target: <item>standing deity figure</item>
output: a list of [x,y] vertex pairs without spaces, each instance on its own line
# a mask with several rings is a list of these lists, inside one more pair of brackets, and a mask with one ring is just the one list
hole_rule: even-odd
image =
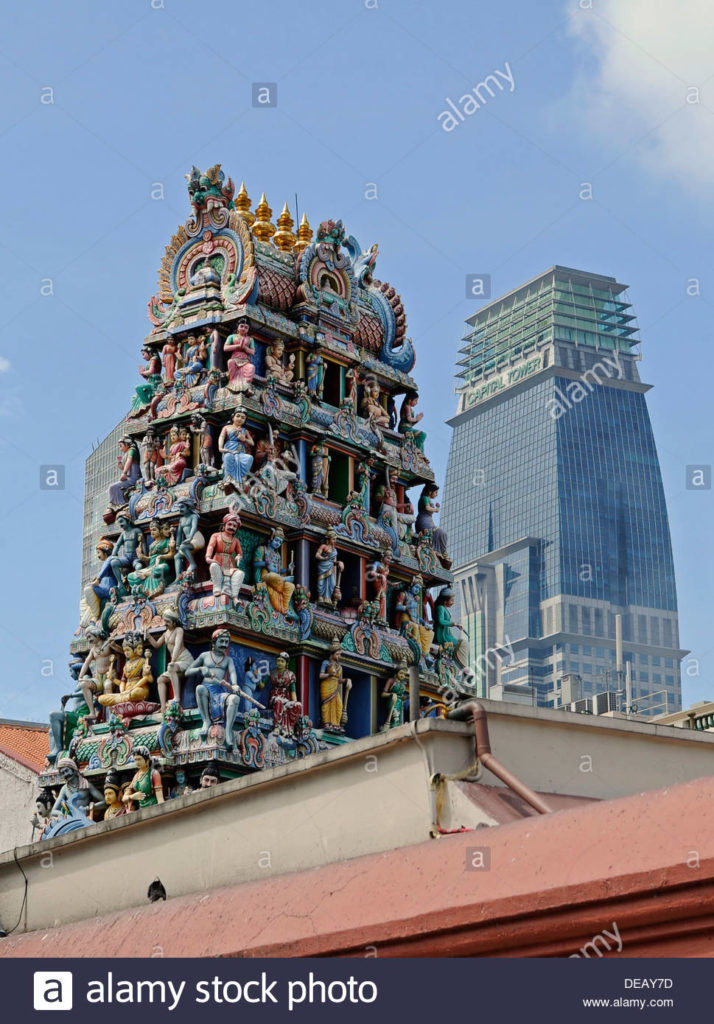
[[328,452],[327,446],[321,442],[312,445],[310,453],[311,477],[311,488],[313,493],[320,494],[324,497],[328,497],[329,476],[331,457]]
[[117,774],[113,772],[109,772],[105,778],[103,790],[106,807],[103,820],[109,820],[127,813],[128,809],[122,801],[123,792],[121,783]]
[[[153,681],[149,653],[144,653],[144,636],[138,632],[127,632],[121,645],[125,660],[118,692],[106,692],[98,696],[98,702],[105,707],[112,707],[119,704],[141,702],[148,698],[150,685]],[[112,683],[116,682],[113,663],[109,672],[109,678]]]
[[163,378],[164,383],[170,386],[174,383],[179,349],[177,342],[174,338],[169,338],[165,343],[162,350],[161,359],[164,371]]
[[163,593],[168,583],[175,551],[175,538],[171,532],[165,532],[162,524],[157,518],[150,522],[151,541],[147,555],[140,553],[134,563],[134,569],[127,577],[127,582],[132,592],[138,590],[146,597],[156,597]]
[[408,586],[398,592],[395,607],[395,624],[400,633],[412,641],[417,647],[419,657],[428,657],[431,645],[434,639],[434,631],[424,616],[423,601],[423,578],[417,574]]
[[[195,553],[205,547],[205,540],[198,528],[199,522],[199,516],[193,502],[190,498],[185,497],[178,502],[179,520],[176,535],[176,552],[174,561],[176,581],[195,576],[196,568]],[[186,569],[182,569],[185,561]]]
[[416,429],[417,425],[423,418],[423,413],[416,413],[415,408],[418,401],[418,395],[414,392],[408,392],[403,399],[400,411],[398,430],[406,439],[411,438],[419,451],[424,452],[426,433]]
[[306,364],[306,384],[308,395],[314,401],[322,402],[323,398],[325,374],[325,365],[323,357],[318,350],[314,350],[307,355]]
[[112,693],[113,683],[112,671],[116,655],[121,649],[118,644],[109,637],[105,636],[100,627],[91,625],[86,632],[89,643],[89,651],[79,671],[78,684],[89,710],[87,718],[91,722],[95,720],[94,698],[106,693]]
[[263,680],[260,668],[253,658],[249,657],[245,661],[244,668],[243,691],[245,696],[241,701],[240,710],[245,713],[251,710],[251,706],[256,690],[261,690],[267,685]]
[[343,678],[343,669],[341,663],[342,650],[339,640],[333,639],[329,657],[322,662],[319,675],[321,704],[321,726],[329,732],[342,733],[347,722],[346,706],[352,683],[349,678]]
[[287,368],[283,362],[284,351],[285,349],[284,342],[279,338],[274,340],[271,346],[267,349],[265,357],[265,374],[266,378],[274,378],[280,383],[287,385],[292,383],[294,375],[295,354],[289,356]]
[[154,485],[156,478],[156,471],[163,463],[163,457],[162,444],[152,427],[148,427],[140,446],[141,452],[141,468],[144,484],[148,489]]
[[149,406],[161,383],[161,360],[158,354],[147,347],[142,347],[141,354],[147,365],[139,367],[139,373],[144,378],[145,384],[137,385],[128,418],[140,417]]
[[378,382],[374,376],[368,375],[363,382],[363,391],[362,400],[360,404],[360,412],[363,417],[374,422],[381,429],[389,428],[389,415],[380,401],[380,390]]
[[85,812],[91,805],[95,805],[101,810],[104,806],[103,796],[96,787],[81,774],[75,760],[68,756],[58,759],[56,766],[63,780],[63,784],[50,812],[50,819],[59,817],[67,813],[71,814],[74,811]]
[[294,737],[296,725],[302,714],[302,705],[297,698],[297,688],[295,674],[288,669],[289,655],[283,651],[276,656],[276,668],[271,674],[269,680],[271,689],[269,701],[269,705],[273,715],[273,722],[274,732],[288,738]]
[[191,417],[190,428],[191,433],[200,438],[199,447],[199,459],[198,464],[194,468],[194,472],[197,473],[199,464],[209,467],[215,467],[215,460],[213,446],[213,437],[210,425],[204,416],[199,413],[193,413]]
[[205,560],[208,565],[214,596],[223,594],[235,601],[239,599],[241,586],[243,583],[245,574],[240,565],[242,554],[241,544],[236,534],[242,523],[237,513],[231,512],[224,516],[222,522],[222,530],[213,534],[210,538],[206,549]]
[[338,551],[336,543],[337,535],[335,530],[331,528],[326,531],[324,542],[318,547],[315,556],[318,563],[317,578],[318,604],[330,608],[335,608],[341,595],[339,589],[339,578],[344,569],[344,563],[338,559]]
[[175,773],[175,778],[176,784],[171,793],[171,798],[178,798],[193,793],[194,791],[193,787],[189,784],[184,768],[176,768]]
[[122,802],[127,805],[129,810],[139,810],[164,802],[163,785],[160,773],[154,766],[149,749],[142,744],[133,748],[132,754],[137,770],[122,798]]
[[182,708],[185,674],[193,663],[193,657],[184,644],[184,631],[180,623],[178,611],[171,606],[162,610],[161,617],[164,621],[164,630],[155,640],[150,634],[145,637],[154,649],[165,648],[167,658],[166,669],[157,678],[157,685],[162,713],[166,710],[170,686],[173,698],[178,702],[178,706]]
[[227,337],[223,347],[223,352],[231,354],[227,364],[228,380],[227,388],[234,393],[251,393],[251,384],[256,371],[256,367],[252,360],[255,354],[255,344],[249,333],[249,321],[244,318],[238,321],[236,333],[232,334]]
[[439,646],[450,645],[453,650],[454,657],[462,667],[466,667],[468,655],[467,645],[464,637],[457,637],[452,630],[457,629],[462,633],[466,633],[461,625],[453,622],[451,612],[455,599],[455,594],[451,586],[444,586],[438,595],[434,607],[434,640]]
[[409,690],[408,670],[406,662],[402,660],[394,676],[386,682],[381,696],[388,701],[386,718],[381,731],[385,732],[404,724],[404,709]]
[[290,609],[290,603],[295,586],[293,580],[294,563],[291,561],[287,569],[282,568],[282,547],[285,537],[282,528],[272,529],[269,542],[259,545],[255,550],[253,560],[254,582],[266,584],[270,602],[274,610],[289,618],[296,617]]
[[234,742],[233,727],[242,696],[259,707],[264,707],[243,691],[238,684],[235,664],[230,655],[230,634],[228,630],[218,629],[211,636],[211,650],[198,656],[186,672],[187,678],[193,676],[202,680],[196,687],[196,698],[202,721],[200,733],[201,738],[206,738],[212,724],[225,722],[225,733],[224,742],[226,747],[231,748]]
[[116,510],[126,504],[126,492],[135,486],[141,477],[140,455],[139,448],[135,440],[128,435],[124,435],[119,441],[120,453],[117,460],[120,471],[120,479],[110,486],[109,493],[109,507],[105,514],[105,521],[110,522],[114,521]]
[[253,455],[247,450],[254,447],[254,439],[248,430],[244,427],[246,420],[246,413],[239,409],[234,412],[231,425],[224,426],[219,436],[218,449],[222,456],[223,468],[223,491],[233,488],[239,491],[244,490],[244,482],[253,464]]
[[425,483],[419,498],[415,529],[417,534],[426,533],[431,539],[432,547],[443,560],[448,560],[447,547],[447,534],[435,525],[433,517],[440,509],[440,504],[436,501],[439,491],[438,485],[434,483]]
[[374,590],[373,599],[378,605],[378,619],[383,623],[387,623],[387,599],[389,583],[389,573],[393,554],[388,550],[383,550],[381,560],[376,560],[367,568],[366,579],[372,582]]
[[175,371],[175,378],[188,387],[197,384],[205,373],[208,356],[206,337],[202,336],[199,340],[192,336],[187,341],[187,346],[185,354],[183,367]]
[[375,456],[370,452],[365,458],[356,465],[355,470],[355,477],[357,500],[360,507],[368,514],[370,510],[370,493],[372,481],[377,475],[375,468]]

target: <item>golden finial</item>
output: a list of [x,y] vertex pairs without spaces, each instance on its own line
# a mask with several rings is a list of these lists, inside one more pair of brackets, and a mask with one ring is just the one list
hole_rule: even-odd
[[283,252],[291,252],[296,242],[296,237],[292,230],[294,223],[290,215],[286,201],[280,215],[277,220],[277,224],[278,230],[273,239],[274,243],[279,250]]
[[235,204],[236,210],[249,227],[255,222],[255,216],[251,210],[251,201],[248,195],[244,182],[241,182],[240,190],[235,198]]
[[313,234],[305,214],[303,213],[297,233],[297,240],[294,247],[294,252],[299,253],[309,244]]
[[256,238],[261,241],[270,241],[276,230],[270,219],[272,215],[272,211],[268,204],[264,192],[255,211],[256,218],[252,228],[253,233]]

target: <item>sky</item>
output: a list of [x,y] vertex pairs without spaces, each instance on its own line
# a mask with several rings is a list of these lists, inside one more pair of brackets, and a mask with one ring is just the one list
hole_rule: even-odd
[[[451,431],[444,421],[456,411],[453,372],[465,319],[479,307],[466,293],[467,275],[489,274],[494,298],[557,263],[611,276],[626,284],[642,332],[641,378],[654,386],[648,398],[668,502],[677,576],[682,646],[692,651],[683,672],[684,704],[714,697],[714,644],[710,622],[712,587],[712,490],[687,488],[687,467],[712,463],[712,187],[714,183],[714,7],[706,0],[500,0],[499,4],[474,4],[472,0],[315,0],[299,5],[273,0],[251,5],[215,0],[203,7],[181,0],[53,3],[5,5],[0,46],[0,142],[3,146],[5,194],[0,251],[3,287],[0,314],[0,565],[0,717],[43,720],[69,689],[68,646],[78,625],[84,460],[129,408],[163,248],[190,213],[184,174],[217,163],[257,201],[264,190],[276,218],[286,200],[313,224],[338,216],[364,247],[380,243],[376,277],[395,286],[405,302],[430,458],[442,483]],[[64,489],[41,490],[41,466],[63,466]],[[277,83],[275,107],[252,106],[256,83]],[[498,82],[477,106],[460,101],[490,74]],[[445,117],[452,101],[464,119]]]

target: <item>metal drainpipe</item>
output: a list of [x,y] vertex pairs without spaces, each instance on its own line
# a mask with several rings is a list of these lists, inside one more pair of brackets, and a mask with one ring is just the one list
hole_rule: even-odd
[[447,714],[448,719],[467,720],[472,717],[474,728],[477,758],[480,763],[537,811],[542,814],[551,813],[553,808],[499,762],[491,752],[486,709],[477,701],[471,701],[454,709]]

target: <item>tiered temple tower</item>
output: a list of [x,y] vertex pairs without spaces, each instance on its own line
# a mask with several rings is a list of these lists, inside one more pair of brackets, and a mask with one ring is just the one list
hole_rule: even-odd
[[296,233],[286,204],[275,226],[264,194],[254,211],[244,185],[237,194],[218,166],[186,175],[193,213],[171,239],[160,267],[158,294],[148,302],[152,329],[141,350],[145,361],[119,445],[119,469],[107,495],[106,527],[97,549],[96,578],[84,588],[79,634],[72,644],[76,690],[51,718],[52,752],[42,782],[48,807],[56,802],[45,836],[85,825],[88,802],[104,796],[107,817],[361,737],[426,713],[439,713],[461,674],[461,642],[451,623],[450,565],[444,536],[435,523],[437,491],[418,424],[416,384],[410,375],[415,359],[399,294],[374,277],[378,246],[364,251],[339,221],[323,221],[314,235],[304,215]]

